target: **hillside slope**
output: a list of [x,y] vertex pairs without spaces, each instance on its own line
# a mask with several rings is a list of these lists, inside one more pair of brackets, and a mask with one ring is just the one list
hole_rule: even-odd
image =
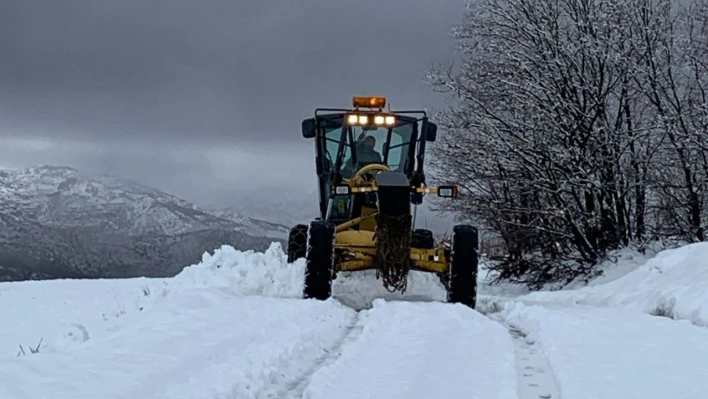
[[172,276],[185,266],[198,261],[203,253],[225,244],[241,249],[265,250],[272,241],[282,241],[284,227],[243,217],[226,219],[207,212],[188,202],[160,191],[120,178],[109,176],[90,177],[73,168],[43,166],[18,170],[0,170],[0,280],[12,280],[69,277],[103,277]]

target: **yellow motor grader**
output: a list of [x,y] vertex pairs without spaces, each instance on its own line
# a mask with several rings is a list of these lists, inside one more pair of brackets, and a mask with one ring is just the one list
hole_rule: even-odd
[[427,193],[452,199],[459,193],[456,186],[426,187],[424,168],[426,143],[436,141],[437,125],[430,121],[424,111],[386,111],[386,97],[353,97],[353,109],[317,108],[314,117],[302,120],[302,136],[314,140],[316,151],[316,171],[318,179],[320,216],[308,225],[298,224],[291,229],[288,242],[288,262],[305,257],[306,266],[303,297],[325,300],[332,295],[332,282],[338,273],[375,269],[389,292],[405,291],[409,270],[418,270],[437,274],[447,289],[448,302],[464,304],[472,308],[476,307],[478,263],[478,229],[470,225],[455,225],[450,243],[436,245],[432,231],[414,228],[416,209]]

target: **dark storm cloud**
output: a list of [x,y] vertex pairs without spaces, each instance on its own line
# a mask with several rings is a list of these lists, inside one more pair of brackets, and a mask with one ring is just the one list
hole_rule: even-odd
[[[314,165],[312,159],[314,152],[311,146],[302,143],[286,146],[267,147],[267,144],[257,143],[246,147],[230,146],[209,146],[171,143],[168,148],[145,145],[141,142],[114,142],[107,144],[92,144],[81,141],[57,141],[23,138],[3,138],[0,150],[0,168],[19,168],[38,164],[72,166],[89,175],[109,174],[126,177],[146,185],[157,188],[202,205],[226,206],[232,204],[236,194],[256,190],[264,186],[277,187],[288,190],[308,191],[311,198],[316,190]],[[26,159],[37,159],[41,161],[28,163]]]
[[315,106],[348,106],[353,94],[387,94],[395,107],[417,107],[436,104],[436,100],[420,80],[429,63],[451,58],[453,44],[448,35],[450,25],[456,22],[464,4],[460,1],[436,0],[343,1],[321,0],[263,1],[105,0],[26,0],[2,2],[0,15],[0,134],[40,135],[47,139],[70,138],[99,142],[143,139],[224,142],[299,140],[299,120],[310,115]]
[[441,102],[421,81],[430,63],[452,59],[454,44],[448,32],[463,10],[464,0],[235,0],[229,1],[137,0],[0,0],[0,167],[16,168],[43,164],[71,166],[93,173],[112,173],[142,182],[201,204],[229,205],[247,189],[289,186],[288,195],[299,190],[315,191],[312,143],[300,137],[300,121],[321,106],[349,106],[353,94],[387,95],[393,108],[431,107]]

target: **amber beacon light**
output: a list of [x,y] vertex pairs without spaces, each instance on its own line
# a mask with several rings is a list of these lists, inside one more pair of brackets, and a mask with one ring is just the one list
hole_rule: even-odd
[[386,104],[386,97],[376,96],[368,97],[354,96],[353,99],[353,106],[356,108],[363,108],[361,107],[370,108],[384,108]]

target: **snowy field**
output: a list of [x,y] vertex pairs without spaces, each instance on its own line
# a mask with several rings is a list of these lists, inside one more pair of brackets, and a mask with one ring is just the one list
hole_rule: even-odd
[[403,296],[386,292],[372,272],[338,277],[334,289],[335,299],[323,302],[301,299],[303,263],[287,264],[280,246],[275,243],[266,253],[240,252],[230,247],[221,248],[172,279],[66,280],[0,283],[0,399],[49,398],[391,398],[628,399],[690,399],[708,397],[708,312],[708,297],[701,288],[708,285],[708,244],[697,244],[660,253],[649,260],[635,258],[622,261],[586,288],[524,295],[522,289],[507,285],[488,287],[481,272],[479,311],[444,303],[445,293],[436,277],[415,272],[409,281],[409,291]]

